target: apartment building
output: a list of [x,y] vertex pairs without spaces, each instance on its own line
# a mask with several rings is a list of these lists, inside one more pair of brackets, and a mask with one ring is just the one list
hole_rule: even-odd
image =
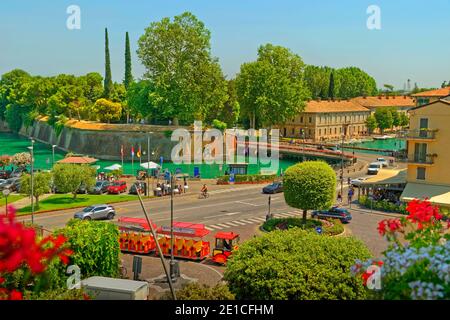
[[386,108],[386,107],[395,109],[399,112],[407,113],[410,109],[416,107],[416,101],[414,98],[407,96],[389,96],[382,95],[378,96],[366,96],[354,98],[351,100],[369,109],[373,115],[378,108]]
[[407,173],[407,184],[401,196],[401,200],[407,202],[417,198],[422,199],[427,198],[433,203],[438,204],[442,208],[444,212],[450,212],[450,140],[450,101],[445,99],[440,99],[425,105],[421,105],[410,110],[410,128],[405,137],[407,141],[408,160]]
[[442,99],[447,98],[447,100],[450,95],[450,86],[439,89],[422,92],[415,94],[411,96],[416,99],[416,106],[420,106],[428,104]]
[[315,142],[341,139],[344,134],[347,138],[355,137],[359,137],[367,134],[366,119],[370,114],[370,110],[352,100],[331,99],[325,100],[317,99],[319,100],[312,100],[308,102],[304,111],[289,121],[279,126],[280,132],[283,137],[296,138],[304,138]]

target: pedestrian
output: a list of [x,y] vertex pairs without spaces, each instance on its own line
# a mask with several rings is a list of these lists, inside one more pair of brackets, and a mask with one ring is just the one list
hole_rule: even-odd
[[186,192],[189,188],[189,187],[186,180],[184,180],[184,188],[183,189],[185,194]]
[[350,187],[351,183],[351,179],[352,178],[348,177],[348,184]]
[[352,187],[350,187],[348,193],[348,204],[350,205],[352,202],[352,198],[354,194],[354,191]]
[[337,199],[338,203],[342,203],[342,196],[341,192],[338,192]]

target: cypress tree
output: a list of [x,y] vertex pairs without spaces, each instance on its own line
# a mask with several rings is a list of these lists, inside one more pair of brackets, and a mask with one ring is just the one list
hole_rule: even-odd
[[106,27],[105,29],[105,69],[104,88],[104,92],[103,96],[108,99],[110,98],[113,90],[113,86],[111,70],[110,58],[109,47],[108,31]]
[[129,87],[133,81],[132,71],[131,54],[129,38],[129,36],[128,32],[126,32],[126,36],[125,53],[125,75],[123,83],[127,91]]
[[330,74],[329,88],[328,93],[328,97],[334,99],[335,97],[334,79],[334,72],[333,70]]

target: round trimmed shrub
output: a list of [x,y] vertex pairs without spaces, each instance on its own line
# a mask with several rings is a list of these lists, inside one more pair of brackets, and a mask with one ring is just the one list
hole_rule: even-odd
[[366,291],[361,281],[352,275],[350,269],[357,259],[368,259],[371,255],[366,246],[360,241],[352,237],[328,237],[296,228],[288,231],[274,231],[257,238],[244,242],[229,260],[224,277],[228,284],[231,292],[236,295],[236,299],[265,300],[307,300],[330,299],[365,299]]

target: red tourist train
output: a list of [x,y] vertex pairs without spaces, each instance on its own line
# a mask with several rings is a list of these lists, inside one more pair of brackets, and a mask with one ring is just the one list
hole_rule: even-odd
[[[174,257],[198,261],[204,260],[211,255],[213,261],[219,264],[226,264],[228,258],[237,247],[239,240],[239,235],[232,232],[219,232],[215,234],[215,246],[211,253],[211,247],[210,242],[206,240],[206,236],[211,232],[206,228],[204,224],[198,224],[186,222],[174,222],[173,229],[174,238],[173,241],[173,251]],[[142,218],[120,217],[118,221],[120,234],[119,240],[121,251],[126,252],[144,254],[157,254],[156,243],[151,233],[151,229],[146,220]],[[171,231],[170,226],[163,226],[157,227],[156,224],[152,223],[154,230],[156,230],[157,240],[164,255],[171,256]]]

